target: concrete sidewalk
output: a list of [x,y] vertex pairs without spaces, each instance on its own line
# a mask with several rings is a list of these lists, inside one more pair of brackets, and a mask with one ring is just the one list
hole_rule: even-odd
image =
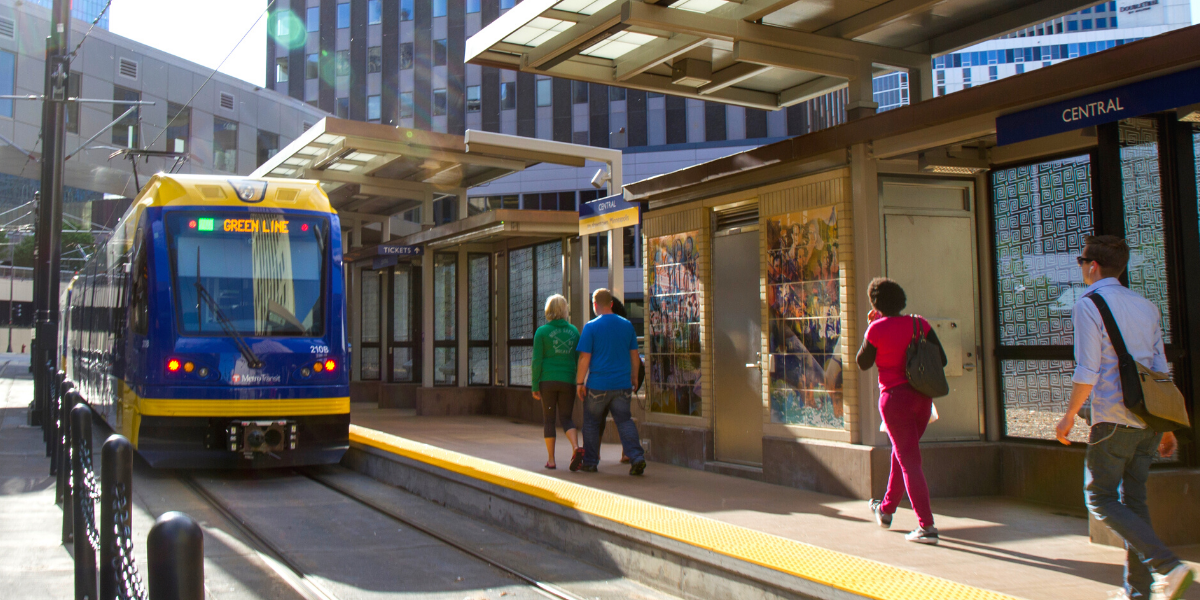
[[[890,531],[876,527],[866,502],[810,492],[652,462],[644,478],[628,477],[628,466],[619,464],[620,445],[604,445],[599,474],[572,473],[566,469],[570,451],[565,439],[559,439],[558,470],[544,470],[545,454],[540,426],[489,416],[453,417],[415,417],[406,412],[353,405],[353,423],[431,445],[655,503],[670,506],[726,522],[963,583],[1035,600],[1104,598],[1121,583],[1124,550],[1089,543],[1086,515],[996,497],[935,499],[933,506],[942,538],[941,546],[931,547],[907,543],[902,534],[916,526],[915,515],[908,509],[900,510]],[[1175,549],[1194,565],[1200,557],[1200,545]],[[1200,600],[1200,589],[1192,589],[1184,598]]]

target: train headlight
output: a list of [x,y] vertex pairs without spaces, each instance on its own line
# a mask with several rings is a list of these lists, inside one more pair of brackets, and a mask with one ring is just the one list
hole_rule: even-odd
[[324,367],[326,371],[333,372],[335,369],[336,365],[335,360],[329,359],[324,362]]
[[312,371],[308,368],[306,367],[301,369],[301,375],[306,378],[310,376]]
[[177,372],[181,368],[181,364],[179,360],[173,358],[167,361],[167,370],[170,372]]
[[205,367],[200,367],[198,371],[197,372],[199,376],[203,378],[208,376],[209,372],[209,370]]

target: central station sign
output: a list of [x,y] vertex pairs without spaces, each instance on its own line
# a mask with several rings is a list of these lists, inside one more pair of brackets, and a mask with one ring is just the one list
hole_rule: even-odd
[[631,203],[624,200],[622,194],[617,194],[579,205],[579,235],[590,235],[624,227],[634,226],[640,224],[640,204]]

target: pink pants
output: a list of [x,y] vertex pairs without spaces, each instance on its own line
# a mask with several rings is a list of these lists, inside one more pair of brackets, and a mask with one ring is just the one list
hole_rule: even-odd
[[933,527],[933,521],[927,485],[923,472],[919,441],[928,426],[931,414],[932,400],[916,391],[907,383],[881,393],[879,408],[892,445],[891,466],[887,489],[881,508],[882,512],[890,514],[895,512],[906,490],[921,527]]

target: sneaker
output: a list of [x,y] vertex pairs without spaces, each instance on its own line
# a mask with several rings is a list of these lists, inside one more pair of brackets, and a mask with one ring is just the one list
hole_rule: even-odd
[[1154,574],[1155,581],[1151,586],[1151,600],[1178,600],[1194,580],[1195,572],[1185,564],[1180,564],[1165,575]]
[[1127,592],[1122,588],[1117,589],[1108,591],[1107,600],[1131,600]]
[[937,528],[932,526],[928,528],[919,528],[915,529],[906,535],[906,540],[911,542],[930,545],[937,545],[939,542],[939,534]]
[[580,471],[590,473],[594,473],[598,471],[597,466],[593,465],[582,465],[579,470]]
[[569,470],[573,472],[579,470],[584,457],[584,449],[580,447],[573,452],[569,465]]
[[889,528],[892,522],[893,514],[884,513],[881,509],[882,501],[872,499],[869,504],[878,525],[883,528]]
[[646,466],[646,461],[643,459],[636,462],[632,463],[629,474],[633,476],[640,476],[644,473]]

